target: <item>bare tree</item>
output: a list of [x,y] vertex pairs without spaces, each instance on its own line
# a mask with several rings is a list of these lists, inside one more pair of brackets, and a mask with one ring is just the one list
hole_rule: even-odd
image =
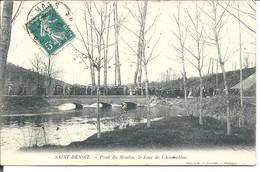
[[[191,60],[188,59],[190,58],[186,58],[197,70],[199,74],[200,82],[200,96],[199,115],[199,124],[203,125],[202,108],[203,89],[202,70],[202,69],[204,65],[204,60],[206,56],[205,57],[204,52],[206,41],[206,39],[204,35],[204,25],[202,21],[201,20],[201,12],[198,7],[198,3],[196,0],[195,5],[195,14],[191,14],[190,11],[187,10],[186,12],[190,20],[191,26],[187,30],[190,36],[195,44],[196,49],[194,51],[191,49],[184,46],[186,51],[196,60],[196,63],[195,63]],[[213,72],[213,67],[214,61],[212,61],[212,70]]]
[[243,93],[243,86],[242,82],[243,80],[242,65],[243,61],[242,63],[242,49],[241,32],[241,28],[240,11],[240,6],[238,2],[237,5],[237,13],[239,28],[239,49],[240,65],[240,98],[241,110],[241,114],[239,116],[239,128],[240,126],[241,128],[244,123],[244,110]]
[[[228,3],[217,1],[210,1],[212,2],[208,2],[208,3],[212,9],[210,13],[205,12],[201,7],[200,9],[207,15],[210,22],[211,29],[213,33],[213,37],[208,37],[214,44],[215,45],[218,56],[218,62],[220,65],[223,75],[224,84],[226,99],[226,115],[227,131],[227,135],[231,135],[231,131],[230,112],[229,97],[229,93],[227,83],[225,68],[225,64],[235,53],[235,51],[231,50],[230,49],[229,45],[226,45],[226,49],[223,54],[222,44],[221,40],[225,38],[221,37],[225,23],[226,23],[227,17],[225,14],[226,13],[230,3],[230,1],[228,1]],[[225,6],[222,5],[225,3]]]
[[[250,31],[254,36],[256,33],[256,32],[255,28],[249,25],[250,19],[251,20],[256,21],[256,4],[255,0],[249,0],[247,1],[241,1],[246,4],[243,6],[247,6],[247,9],[245,10],[241,10],[239,6],[234,4],[236,4],[236,3],[231,3],[228,2],[223,4],[219,4],[219,6],[229,14],[239,21],[240,25],[242,24],[242,25]],[[247,16],[247,20],[245,22],[242,18],[241,20],[240,14],[244,14],[242,15]],[[240,13],[239,16],[234,13],[238,11]],[[237,5],[238,4],[242,2],[238,2],[237,1]],[[225,7],[228,5],[228,8]],[[233,12],[232,10],[233,8]],[[247,22],[248,20],[249,22]]]
[[[150,103],[149,89],[148,68],[148,64],[153,60],[157,58],[161,54],[162,50],[161,51],[156,53],[156,49],[158,45],[160,38],[160,36],[155,40],[156,37],[155,32],[148,32],[152,29],[150,28],[155,28],[156,21],[157,21],[160,15],[159,10],[158,11],[155,16],[151,24],[147,27],[146,19],[148,6],[148,0],[145,0],[141,6],[137,1],[138,11],[139,15],[135,15],[131,9],[127,8],[136,21],[138,21],[140,29],[138,34],[135,33],[135,31],[131,30],[126,27],[125,28],[133,33],[137,38],[138,39],[137,50],[126,41],[123,39],[127,46],[135,53],[133,54],[137,56],[137,60],[136,64],[138,69],[136,70],[135,75],[135,85],[136,83],[136,79],[138,75],[138,83],[140,87],[141,86],[141,82],[142,70],[142,67],[144,71],[145,89],[146,96],[147,116],[147,127],[149,128],[151,125]],[[131,62],[134,63],[136,62]]]
[[[88,6],[86,3],[86,11],[85,11],[83,16],[85,24],[85,28],[86,36],[83,34],[82,30],[79,29],[76,23],[75,24],[76,28],[80,35],[80,41],[84,48],[84,52],[82,51],[81,51],[72,44],[71,44],[76,51],[77,52],[77,56],[75,56],[80,58],[80,61],[82,61],[86,67],[85,69],[87,69],[89,65],[89,67],[91,76],[92,86],[95,86],[96,84],[95,80],[94,63],[92,59],[93,59],[94,53],[94,46],[93,48],[94,43],[93,26],[92,28],[93,22],[93,18],[89,17],[88,19],[87,17],[88,13],[91,13],[92,15],[92,6]],[[73,59],[76,60],[76,58]]]
[[1,97],[2,97],[4,89],[5,82],[5,78],[6,66],[8,54],[9,49],[11,40],[11,35],[12,27],[13,25],[20,13],[22,8],[22,0],[20,3],[18,6],[18,7],[14,13],[13,14],[14,2],[12,1],[1,1],[0,4],[2,6],[0,14],[0,25],[1,23],[0,32],[0,44],[1,64],[1,68],[0,81],[2,85],[1,86]]
[[126,7],[132,17],[138,24],[139,30],[139,34],[137,34],[135,30],[134,32],[133,30],[126,27],[125,28],[129,31],[133,33],[138,39],[137,52],[136,57],[137,55],[136,65],[136,69],[134,75],[134,84],[136,87],[138,82],[138,86],[141,87],[142,79],[142,58],[144,43],[144,38],[146,33],[145,28],[147,12],[148,2],[147,0],[143,1],[145,2],[137,2],[137,4],[138,8],[134,7],[134,5],[132,5],[133,9],[135,9],[138,11],[136,12],[131,9],[132,8]]
[[[256,32],[255,28],[249,25],[250,20],[253,21],[251,20],[255,21],[256,19],[256,2],[253,0],[249,0],[251,1],[239,2],[229,3],[224,5],[220,4],[219,5],[222,9],[226,10],[226,12],[232,16],[236,19],[237,19],[239,27],[238,26],[239,32],[239,47],[240,67],[240,96],[241,112],[242,112],[239,117],[239,127],[241,127],[243,125],[244,121],[244,114],[243,88],[242,82],[243,80],[242,75],[243,77],[242,68],[243,63],[242,60],[242,50],[241,31],[241,25],[243,26],[249,31],[250,35],[251,35],[255,36]],[[247,8],[243,10],[240,8],[240,4],[242,3],[244,7],[248,7]],[[245,19],[246,16],[246,20],[243,20],[241,17],[242,14]],[[229,8],[226,8],[225,5],[228,5]]]
[[104,33],[105,31],[103,38],[102,36],[102,41],[104,45],[103,52],[104,61],[103,65],[104,71],[104,81],[103,83],[106,88],[107,84],[107,77],[108,61],[108,56],[109,42],[109,38],[110,24],[110,20],[112,12],[111,8],[111,4],[107,3],[105,6],[104,16],[105,14],[104,18],[103,23],[104,21],[104,27],[108,29],[104,30]]
[[35,53],[34,55],[35,56],[30,59],[32,69],[37,73],[37,85],[41,84],[40,83],[40,75],[42,74],[43,70],[43,61],[42,57],[39,53]]
[[[150,45],[152,44],[147,44],[147,41],[145,41],[144,46],[145,48],[143,49],[142,62],[143,62],[144,74],[145,86],[146,96],[147,112],[148,110],[147,117],[147,125],[148,129],[151,125],[151,121],[150,106],[149,88],[148,70],[148,64],[153,60],[160,56],[160,55],[162,51],[155,55],[155,50],[159,42],[160,38],[160,36],[153,46]],[[152,34],[151,37],[153,37],[156,35]]]
[[119,18],[118,9],[118,0],[115,0],[113,5],[114,7],[114,27],[115,43],[115,85],[121,85],[121,81],[120,66],[119,49],[119,34],[123,20],[122,15]]
[[13,1],[3,1],[3,6],[1,20],[1,40],[0,45],[1,63],[1,90],[1,94],[3,94],[5,82],[5,75],[6,67],[8,52],[10,44],[11,38],[12,19],[13,9]]
[[177,39],[177,45],[173,45],[173,46],[175,49],[177,54],[178,60],[182,67],[183,86],[184,90],[185,105],[186,113],[187,117],[189,115],[188,106],[187,96],[186,79],[187,78],[186,73],[186,64],[185,66],[186,60],[186,50],[185,46],[188,46],[186,45],[187,31],[187,27],[183,25],[182,21],[180,18],[181,3],[179,0],[177,3],[177,14],[172,13],[170,16],[177,26],[177,30],[176,34],[174,31],[173,33]]
[[[72,45],[78,54],[78,56],[83,60],[89,59],[91,63],[96,70],[97,74],[97,138],[101,138],[100,115],[100,74],[102,68],[107,68],[107,64],[108,47],[110,46],[108,42],[109,31],[110,27],[110,17],[113,11],[111,10],[110,3],[106,1],[97,4],[94,2],[86,2],[85,20],[86,28],[87,39],[86,41],[80,29],[76,26],[77,29],[80,34],[81,39],[79,40],[82,42],[86,52],[81,51],[73,45]],[[102,64],[102,60],[105,62]],[[106,71],[104,74],[106,75]],[[104,83],[106,84],[106,80]]]
[[43,73],[46,77],[47,83],[47,93],[48,95],[52,95],[53,94],[52,85],[53,87],[52,83],[53,85],[53,80],[58,78],[62,72],[62,70],[58,69],[56,65],[55,67],[56,60],[55,62],[55,56],[51,55],[48,55],[48,56],[44,58],[46,59],[42,58],[43,72]]

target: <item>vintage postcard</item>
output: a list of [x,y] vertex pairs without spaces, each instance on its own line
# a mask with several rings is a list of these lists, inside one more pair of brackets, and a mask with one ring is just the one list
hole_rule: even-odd
[[2,0],[0,4],[1,41],[0,45],[1,57],[1,133],[1,165],[186,165],[213,166],[256,165],[256,2],[252,0],[205,0],[197,1],[187,0],[183,1],[169,0],[88,0],[22,1]]

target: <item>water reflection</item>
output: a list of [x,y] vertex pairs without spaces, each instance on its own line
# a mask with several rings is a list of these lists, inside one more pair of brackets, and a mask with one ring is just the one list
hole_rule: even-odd
[[[21,116],[3,116],[2,125],[2,131],[1,135],[2,143],[2,149],[11,150],[16,150],[24,146],[31,146],[36,145],[40,146],[46,144],[66,145],[74,141],[82,141],[96,133],[96,108],[83,108],[85,109],[49,113],[41,114],[37,114]],[[102,132],[109,131],[116,129],[121,129],[133,125],[146,122],[146,114],[147,112],[145,107],[137,107],[136,109],[126,110],[119,108],[109,108],[101,109],[101,128]],[[151,110],[152,118],[164,117],[168,113],[167,109],[153,108]]]

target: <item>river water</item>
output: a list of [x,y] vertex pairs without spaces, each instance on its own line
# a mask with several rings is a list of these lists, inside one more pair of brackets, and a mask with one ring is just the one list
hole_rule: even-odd
[[[46,144],[67,145],[75,141],[82,141],[96,133],[96,108],[87,107],[79,110],[59,111],[45,113],[33,114],[23,114],[8,116],[3,115],[1,125],[1,145],[2,151],[15,151],[22,147],[41,146]],[[147,111],[145,107],[138,107],[134,109],[126,111],[121,109],[120,107],[113,107],[110,109],[101,109],[101,128],[102,132],[111,131],[115,129],[122,129],[129,125],[130,126],[146,122],[146,115]],[[159,120],[167,115],[167,110],[160,108],[151,108],[152,121]]]

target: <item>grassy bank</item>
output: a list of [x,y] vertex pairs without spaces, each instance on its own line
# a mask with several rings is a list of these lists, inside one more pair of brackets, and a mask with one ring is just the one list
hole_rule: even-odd
[[42,97],[38,96],[6,96],[1,100],[3,100],[2,109],[3,113],[8,115],[12,114],[31,113],[47,112],[51,110],[52,108],[48,102]]
[[[230,104],[230,117],[232,126],[238,127],[239,120],[239,116],[243,113],[244,119],[244,127],[254,130],[256,125],[256,106],[248,101],[244,101],[244,112],[241,111],[240,100],[238,96],[230,96],[229,100]],[[202,110],[203,116],[210,116],[219,120],[223,122],[222,123],[226,121],[226,100],[225,96],[217,96],[209,98],[204,98],[203,101],[202,106]],[[189,111],[196,115],[198,115],[199,114],[198,109],[199,111],[199,100],[197,99],[189,99]]]
[[102,133],[102,137],[99,139],[94,135],[83,141],[79,142],[73,142],[67,146],[46,145],[42,147],[24,148],[22,150],[60,150],[76,150],[99,149],[116,149],[120,148],[141,149],[147,149],[154,148],[158,149],[173,148],[196,148],[200,149],[211,148],[230,148],[254,146],[255,140],[255,131],[244,128],[238,128],[234,127],[230,136],[226,135],[226,125],[211,117],[206,117],[207,123],[202,126],[198,124],[198,117],[170,116],[157,121],[152,122],[152,126],[148,129],[145,124],[140,124],[122,129],[116,129],[110,132]]

